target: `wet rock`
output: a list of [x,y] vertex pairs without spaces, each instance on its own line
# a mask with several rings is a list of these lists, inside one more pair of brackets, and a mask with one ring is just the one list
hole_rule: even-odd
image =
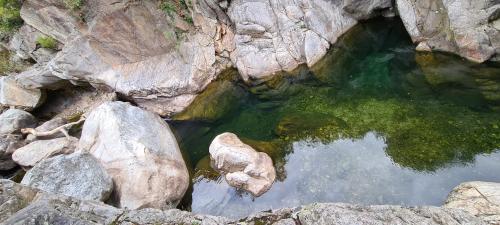
[[36,118],[29,113],[22,110],[16,109],[10,109],[0,114],[0,134],[10,134],[18,132],[23,128],[31,128],[35,127],[37,123]]
[[267,154],[255,151],[252,147],[243,143],[235,134],[229,133],[224,133],[217,136],[212,142],[209,148],[210,155],[212,162],[212,166],[215,170],[219,171],[224,175],[229,185],[245,190],[251,193],[255,196],[260,196],[270,189],[276,177],[276,173],[271,159]]
[[39,106],[43,102],[43,98],[42,91],[38,89],[26,89],[22,87],[17,83],[13,77],[9,76],[0,77],[0,104],[8,106],[13,106],[27,109],[27,110],[35,108]]
[[26,173],[21,183],[50,193],[61,194],[85,200],[89,200],[104,201],[108,199],[113,189],[113,183],[111,178],[96,158],[89,154],[76,153],[69,155],[61,155],[51,158],[42,161]]
[[482,219],[490,224],[500,224],[500,183],[480,182],[471,182],[463,183],[453,189],[445,203],[444,207],[449,208],[462,209],[472,214],[473,215]]
[[[498,16],[499,4],[493,0],[472,2],[464,0],[451,1],[435,0],[424,0],[420,1],[402,0],[396,0],[397,7],[402,20],[413,41],[421,46],[420,49],[451,52],[476,62],[483,62],[488,60],[500,51],[500,41],[500,32],[498,29]],[[428,46],[424,48],[422,46]]]
[[245,93],[242,89],[234,84],[230,81],[215,81],[210,84],[200,95],[198,95],[191,105],[187,107],[185,111],[174,116],[173,120],[191,120],[212,121],[216,121],[226,115],[239,104]]
[[[66,124],[68,122],[63,118],[58,117],[45,122],[41,125],[35,128],[35,131],[40,132],[47,132]],[[65,135],[61,132],[55,132],[57,133],[47,136],[37,137],[32,134],[28,134],[26,138],[27,141],[43,140],[47,140],[56,138],[65,137]]]
[[132,209],[143,208],[174,208],[183,196],[189,184],[189,175],[176,140],[168,125],[158,116],[152,113],[122,102],[109,102],[101,105],[91,112],[84,124],[79,144],[79,150],[89,152],[99,159],[112,177],[115,184],[114,197],[118,206]]
[[72,137],[68,138],[66,137],[57,138],[48,140],[41,140],[35,141],[16,150],[12,155],[12,159],[18,164],[24,167],[32,167],[41,161],[45,159],[50,158],[56,155],[63,154],[68,154],[73,153],[75,149],[79,139]]

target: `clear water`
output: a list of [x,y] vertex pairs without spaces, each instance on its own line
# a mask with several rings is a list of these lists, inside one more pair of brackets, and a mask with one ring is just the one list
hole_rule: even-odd
[[[400,21],[383,19],[361,24],[348,33],[333,47],[328,56],[312,69],[302,68],[260,84],[248,86],[228,74],[212,85],[195,106],[172,122],[187,160],[192,165],[193,183],[190,197],[184,204],[194,212],[232,217],[241,217],[254,212],[315,202],[343,202],[370,204],[441,205],[452,188],[462,182],[476,180],[500,182],[500,66],[491,64],[485,65],[472,64],[458,58],[442,54],[417,54]],[[221,132],[233,132],[249,145],[270,155],[278,172],[278,178],[272,188],[259,199],[228,186],[209,166],[208,147],[212,139]]]

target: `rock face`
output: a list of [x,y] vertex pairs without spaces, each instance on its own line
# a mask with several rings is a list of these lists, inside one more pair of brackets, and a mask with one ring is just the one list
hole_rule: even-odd
[[331,44],[336,42],[337,38],[343,34],[357,23],[357,19],[366,19],[385,10],[390,10],[392,3],[386,0],[356,1],[347,0],[339,1],[313,0],[309,1],[247,0],[232,0],[227,14],[235,25],[235,49],[231,54],[231,59],[245,80],[265,78],[283,70],[290,71],[296,68],[301,64],[306,63],[310,66],[314,64],[324,55]]
[[34,117],[29,113],[22,110],[16,109],[10,109],[0,114],[0,134],[9,134],[13,133],[18,132],[23,128],[32,128],[36,126],[36,118]]
[[392,0],[353,1],[349,0],[337,1],[316,0],[304,2],[284,1],[253,1],[243,0],[231,1],[228,7],[211,0],[194,1],[191,8],[192,25],[173,15],[174,20],[158,9],[157,0],[111,2],[98,0],[86,2],[84,12],[85,24],[78,20],[59,0],[26,0],[20,14],[28,25],[56,39],[65,45],[57,55],[46,64],[38,65],[19,75],[18,81],[24,88],[56,88],[61,79],[73,82],[87,82],[98,88],[115,91],[135,101],[140,106],[164,116],[169,116],[184,110],[205,87],[224,69],[233,65],[237,67],[245,80],[265,78],[281,70],[289,71],[304,63],[311,65],[318,61],[337,38],[357,23],[357,19],[366,19],[392,9]]
[[212,142],[209,148],[210,156],[212,162],[212,166],[215,170],[219,171],[225,175],[225,178],[229,185],[248,191],[255,196],[260,196],[270,189],[275,179],[276,175],[272,160],[267,154],[256,151],[248,145],[244,144],[235,134],[229,133],[224,133],[217,136]]
[[63,154],[68,154],[73,153],[75,149],[78,142],[77,138],[69,137],[71,138],[62,137],[54,139],[46,140],[40,140],[32,142],[31,143],[16,150],[12,155],[12,159],[18,164],[25,167],[30,167],[35,166],[38,162],[56,155]]
[[438,225],[486,225],[486,223],[462,210],[436,207],[369,206],[359,206],[347,204],[331,204],[327,203],[306,205],[302,207],[281,209],[273,211],[258,213],[250,217],[235,221],[222,217],[199,215],[175,209],[163,211],[155,209],[129,210],[118,209],[99,202],[79,200],[63,196],[50,194],[39,190],[23,186],[7,180],[0,180],[0,221],[4,221],[4,224],[126,224],[205,224],[209,225],[230,224],[285,224],[289,225],[302,224],[337,224],[341,225],[362,224],[373,224],[377,225],[392,224],[411,225],[415,224]]
[[66,195],[80,199],[89,200],[104,201],[108,199],[113,189],[113,183],[111,178],[107,173],[98,160],[89,154],[84,154],[77,153],[69,155],[61,155],[42,161],[26,173],[21,183],[51,193]]
[[196,95],[216,76],[217,64],[215,42],[223,37],[221,26],[211,8],[201,3],[195,5],[193,11],[193,19],[195,26],[200,28],[196,32],[186,31],[190,35],[184,35],[165,22],[171,20],[159,9],[156,1],[124,1],[119,4],[107,1],[92,1],[85,4],[90,9],[86,15],[87,24],[82,24],[74,19],[73,15],[61,5],[59,1],[41,1],[29,0],[24,3],[21,14],[26,23],[62,42],[66,45],[46,67],[24,74],[26,82],[20,81],[25,86],[45,88],[54,84],[59,79],[90,83],[96,87],[113,90],[133,99],[140,105],[163,115],[180,111],[190,104]]
[[478,182],[469,182],[458,185],[449,195],[444,207],[451,208],[462,209],[482,219],[490,224],[500,224],[500,183]]
[[500,52],[500,4],[495,0],[476,1],[472,2],[467,0],[398,0],[396,2],[399,13],[408,31],[414,42],[418,44],[417,49],[422,50],[428,49],[455,53],[470,60],[477,62],[483,62],[490,59]]
[[32,109],[37,107],[43,102],[42,93],[39,89],[28,89],[24,88],[18,84],[12,76],[4,76],[0,78],[0,104],[2,105],[19,107],[27,109]]
[[159,116],[122,102],[109,102],[103,104],[90,113],[84,125],[78,148],[82,151],[90,153],[99,159],[113,179],[115,186],[115,199],[118,206],[132,209],[143,208],[170,208],[175,207],[183,196],[189,184],[189,175],[176,140],[169,127]]

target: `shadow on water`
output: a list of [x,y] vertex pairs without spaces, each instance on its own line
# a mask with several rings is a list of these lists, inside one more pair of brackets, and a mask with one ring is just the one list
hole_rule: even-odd
[[[283,74],[256,86],[247,86],[238,80],[236,70],[228,71],[202,93],[191,107],[176,117],[172,123],[182,146],[194,168],[191,209],[195,212],[237,217],[261,210],[299,205],[314,202],[345,202],[370,204],[441,205],[452,188],[462,182],[471,180],[500,181],[500,173],[491,173],[500,169],[500,66],[491,64],[473,64],[456,57],[444,54],[416,53],[401,22],[396,19],[379,19],[360,24],[340,39],[323,60],[311,69],[302,67],[291,73]],[[269,192],[258,198],[253,198],[247,194],[230,187],[209,166],[208,148],[212,139],[221,132],[234,132],[246,143],[271,156],[278,172],[278,179]]]

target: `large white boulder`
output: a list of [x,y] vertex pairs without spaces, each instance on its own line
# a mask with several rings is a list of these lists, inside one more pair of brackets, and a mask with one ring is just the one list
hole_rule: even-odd
[[189,184],[189,175],[175,137],[166,122],[162,120],[159,116],[124,102],[108,102],[101,105],[92,111],[84,124],[78,148],[79,150],[90,153],[99,159],[113,179],[115,186],[114,198],[118,206],[132,209],[143,208],[174,208],[182,198]]
[[229,185],[245,190],[251,193],[255,196],[260,196],[270,189],[276,177],[275,169],[271,158],[265,153],[255,151],[252,147],[243,143],[235,134],[229,133],[224,133],[217,136],[212,142],[209,149],[212,167],[223,174]]

